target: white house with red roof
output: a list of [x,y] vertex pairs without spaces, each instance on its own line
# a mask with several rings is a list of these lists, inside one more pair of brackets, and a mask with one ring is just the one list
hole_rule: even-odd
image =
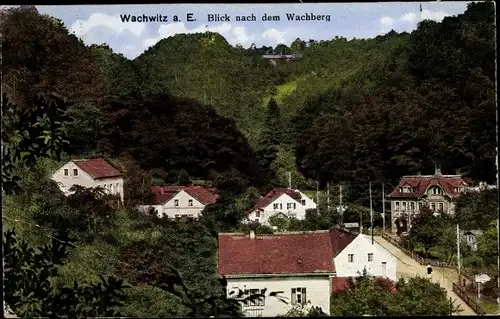
[[220,233],[218,237],[218,271],[227,281],[227,297],[243,299],[252,294],[263,294],[264,298],[248,305],[242,304],[242,309],[247,316],[270,316],[283,315],[295,305],[300,304],[307,306],[320,306],[325,313],[330,314],[330,295],[344,285],[347,278],[359,276],[365,268],[371,275],[396,280],[396,260],[391,254],[377,244],[373,244],[363,235],[359,235],[340,229],[332,229],[320,231],[293,232],[257,235],[251,230],[250,234],[232,233]]
[[123,187],[124,183],[123,178],[123,174],[102,158],[96,158],[92,159],[79,159],[71,160],[53,173],[52,178],[59,186],[61,190],[66,196],[72,193],[68,190],[74,185],[78,185],[89,188],[94,187],[102,187],[107,193],[119,195],[122,203],[124,199],[124,191]]
[[146,211],[152,208],[156,211],[159,217],[177,218],[182,217],[187,217],[198,218],[206,206],[215,203],[219,197],[217,193],[214,189],[204,188],[201,186],[152,186],[150,190],[153,195],[152,202],[138,207],[142,211]]
[[444,175],[437,168],[434,175],[423,175],[403,176],[397,186],[387,197],[391,203],[391,216],[392,232],[395,233],[399,230],[401,232],[407,231],[408,225],[411,226],[411,217],[418,213],[422,206],[426,206],[437,213],[441,211],[448,214],[454,214],[456,198],[466,191],[467,184],[460,175]]
[[275,188],[269,192],[257,202],[247,216],[247,221],[255,221],[269,225],[269,217],[276,216],[286,218],[293,217],[299,219],[305,219],[306,210],[311,209],[316,209],[317,206],[315,202],[299,190],[287,188]]

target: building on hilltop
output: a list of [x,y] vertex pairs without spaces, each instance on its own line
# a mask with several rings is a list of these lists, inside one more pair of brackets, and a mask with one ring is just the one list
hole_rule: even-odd
[[71,160],[53,173],[52,178],[58,185],[61,190],[66,196],[71,194],[70,188],[74,185],[78,185],[89,188],[97,187],[101,187],[109,194],[119,195],[121,201],[123,202],[124,198],[124,191],[123,187],[124,183],[123,178],[123,174],[102,158],[96,158],[92,159],[79,159]]
[[275,216],[283,218],[289,218],[293,217],[300,220],[305,218],[306,210],[311,209],[316,209],[317,206],[315,202],[299,190],[288,188],[275,188],[270,191],[255,204],[251,211],[248,212],[247,217],[247,222],[255,221],[269,226],[269,218]]
[[153,186],[149,188],[153,195],[152,202],[138,206],[139,210],[146,211],[153,208],[157,213],[159,217],[177,218],[186,217],[198,218],[206,206],[215,203],[219,197],[218,193],[213,189],[205,188],[201,186]]
[[320,306],[325,313],[330,314],[330,294],[342,288],[348,278],[359,276],[365,268],[369,274],[378,277],[384,277],[392,280],[396,279],[396,259],[382,248],[372,244],[365,235],[359,235],[340,229],[331,229],[321,231],[293,232],[257,235],[252,230],[249,234],[235,233],[219,233],[218,238],[218,270],[220,275],[226,279],[228,298],[244,298],[254,294],[262,294],[263,298],[247,305],[242,304],[242,309],[246,316],[272,316],[283,315],[295,305]]
[[411,225],[412,216],[416,215],[423,206],[427,206],[433,211],[437,212],[441,211],[447,214],[454,214],[455,203],[458,196],[466,191],[467,184],[460,175],[443,175],[440,169],[436,169],[434,175],[421,175],[403,176],[397,186],[387,197],[391,204],[391,227],[392,233],[397,233],[406,232]]

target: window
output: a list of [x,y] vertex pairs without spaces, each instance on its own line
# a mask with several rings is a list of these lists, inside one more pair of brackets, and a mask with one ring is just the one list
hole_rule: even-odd
[[[257,298],[251,301],[250,302],[249,306],[265,306],[265,296],[260,297],[262,298]],[[264,295],[265,291],[264,289],[250,289],[250,295],[253,295],[260,294]]]
[[433,202],[429,205],[431,206],[431,210],[434,211],[436,210],[436,206],[434,202]]
[[410,210],[413,211],[415,210],[415,204],[416,203],[412,202],[410,204]]
[[68,176],[69,174],[69,170],[68,169],[64,169],[64,176]]
[[279,205],[278,203],[274,203],[273,205],[273,209],[278,209]]
[[257,211],[256,213],[256,217],[259,218],[260,218],[260,211]]
[[431,187],[428,192],[429,194],[438,195],[442,194],[442,189],[439,187],[437,186],[433,186],[435,187]]
[[407,203],[406,202],[402,202],[402,210],[405,211],[406,211],[407,205],[406,206]]
[[292,207],[293,203],[287,203],[287,209],[291,209],[293,206]]
[[193,206],[193,201],[194,200],[190,199],[188,201],[188,206]]
[[302,205],[306,205],[306,200],[302,199],[301,202]]
[[179,200],[175,199],[177,200],[174,200],[174,206],[178,207],[179,205]]
[[354,254],[348,254],[348,262],[351,263],[352,263],[354,258]]
[[118,193],[120,193],[119,186],[119,185],[117,182],[116,186],[115,190],[116,188],[116,193],[120,194]]
[[368,262],[374,261],[373,260],[373,253],[369,253],[367,254],[368,256]]
[[291,297],[292,304],[306,304],[307,301],[306,296],[306,288],[292,288],[291,292],[292,298]]
[[296,203],[293,203],[293,209],[296,209]]
[[400,208],[399,202],[395,202],[395,208],[398,212]]
[[443,209],[443,203],[438,203],[438,210],[442,211]]
[[283,207],[282,203],[280,203],[279,206],[280,209],[284,208]]
[[423,203],[421,202],[418,203],[419,208],[421,208],[423,205]]
[[78,176],[78,169],[73,169],[73,176]]
[[400,187],[398,188],[399,192],[402,192],[402,188]]

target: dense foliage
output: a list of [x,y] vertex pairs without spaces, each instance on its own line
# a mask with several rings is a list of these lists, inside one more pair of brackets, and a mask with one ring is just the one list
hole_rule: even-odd
[[348,288],[344,291],[333,293],[331,299],[331,315],[336,316],[419,316],[426,315],[447,316],[459,310],[447,296],[446,291],[437,284],[431,282],[427,279],[418,277],[406,279],[400,279],[395,285],[389,284],[384,280],[376,279],[366,275],[366,274],[349,283]]
[[[368,40],[336,38],[329,41],[295,40],[291,46],[236,48],[215,33],[181,34],[162,40],[131,62],[104,44],[88,46],[69,32],[60,20],[40,14],[32,5],[1,11],[4,97],[2,101],[2,188],[9,195],[2,199],[6,228],[17,232],[5,232],[7,303],[20,317],[45,315],[166,317],[181,316],[240,316],[239,304],[225,297],[225,283],[217,279],[215,234],[220,231],[253,229],[260,233],[271,232],[271,228],[239,223],[261,194],[274,186],[287,187],[290,175],[292,187],[312,189],[317,180],[321,189],[330,181],[334,197],[340,182],[344,187],[345,221],[369,223],[368,182],[372,180],[375,211],[380,211],[380,184],[394,185],[401,175],[429,171],[438,163],[446,173],[460,172],[476,180],[491,182],[494,178],[495,133],[493,3],[470,3],[465,13],[439,22],[423,21],[412,34],[393,32]],[[398,283],[396,293],[382,291],[363,279],[347,292],[331,299],[338,314],[407,315],[429,314],[448,315],[453,309],[440,290],[420,278]],[[126,208],[109,205],[109,198],[98,189],[74,188],[75,193],[66,198],[48,177],[65,159],[92,156],[103,156],[125,173]],[[218,203],[207,206],[200,221],[165,221],[136,212],[132,206],[147,199],[150,184],[207,184],[217,188],[222,195]],[[486,231],[470,264],[486,267],[477,257],[493,264],[494,225],[489,224],[494,195],[485,193],[458,200],[458,223]],[[452,245],[453,222],[425,213],[414,222],[420,233],[410,236],[427,250],[437,245]],[[326,228],[339,221],[333,196],[330,205],[321,197],[320,209],[308,213],[305,221],[272,221],[280,229],[295,230]],[[259,56],[265,53],[301,53],[302,59],[273,66]],[[75,247],[63,253],[58,243],[47,239],[62,236]],[[121,281],[103,278],[123,278],[131,287],[124,289]],[[364,306],[356,308],[351,300],[358,300]],[[68,300],[68,307],[61,307],[62,299]],[[366,313],[375,307],[381,313]]]

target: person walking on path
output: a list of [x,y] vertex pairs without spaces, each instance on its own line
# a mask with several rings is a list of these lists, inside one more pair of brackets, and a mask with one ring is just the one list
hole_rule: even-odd
[[432,277],[431,274],[433,270],[430,264],[430,262],[427,267],[427,272],[428,278],[430,281]]

